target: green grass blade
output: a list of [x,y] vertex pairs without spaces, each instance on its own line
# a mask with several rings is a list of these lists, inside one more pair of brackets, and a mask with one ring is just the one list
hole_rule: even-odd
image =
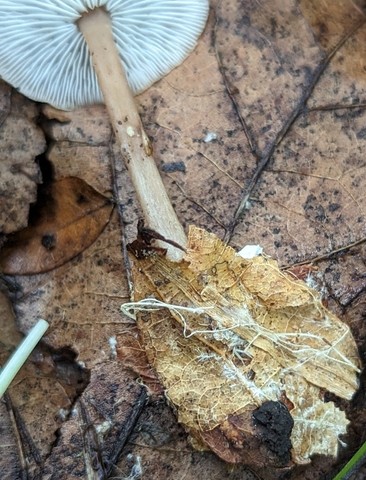
[[0,399],[16,375],[31,353],[49,326],[45,320],[41,319],[32,328],[14,352],[1,370],[0,373]]
[[333,479],[334,480],[347,480],[350,473],[351,474],[355,468],[361,461],[365,459],[366,455],[366,441],[360,448],[352,457],[342,469]]

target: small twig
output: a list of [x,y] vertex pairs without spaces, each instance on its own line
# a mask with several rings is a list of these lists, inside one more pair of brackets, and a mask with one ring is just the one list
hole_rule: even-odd
[[299,116],[303,112],[307,102],[319,80],[328,66],[333,57],[346,42],[361,26],[365,24],[365,19],[362,19],[350,32],[341,39],[333,49],[317,67],[313,72],[313,76],[308,86],[304,90],[301,97],[282,128],[277,135],[269,150],[260,160],[247,186],[243,191],[239,205],[234,214],[233,220],[227,231],[225,238],[226,242],[230,241],[238,221],[241,217],[252,194],[263,172],[266,168],[272,157],[275,150],[288,133]]
[[213,41],[218,67],[222,77],[226,92],[230,100],[241,125],[248,142],[249,147],[252,154],[259,160],[260,155],[259,155],[257,146],[255,140],[250,133],[246,122],[240,112],[240,109],[236,100],[234,96],[238,93],[236,88],[232,85],[230,83],[226,75],[225,69],[222,62],[220,54],[218,51],[216,43],[217,31],[219,21],[216,11],[215,16],[216,23],[213,32]]
[[28,477],[31,458],[33,459],[37,466],[42,465],[42,459],[39,451],[23,420],[22,416],[13,404],[9,395],[5,394],[4,396],[9,414],[14,426],[14,430],[17,440],[18,447],[22,470]]
[[307,108],[303,110],[303,113],[307,113],[319,111],[332,111],[350,109],[361,109],[366,108],[366,103],[360,103],[356,104],[338,104],[322,105],[315,107]]
[[15,413],[15,409],[13,405],[10,397],[8,393],[5,393],[3,397],[6,405],[8,414],[13,427],[12,429],[16,439],[16,443],[18,448],[18,452],[22,476],[28,477],[28,464],[26,460],[26,455],[24,450],[24,446],[18,425]]
[[339,253],[342,253],[366,242],[366,237],[363,238],[353,243],[340,247],[325,254],[309,259],[289,265],[284,266],[280,269],[285,271],[299,266],[306,265],[310,265],[324,261]]

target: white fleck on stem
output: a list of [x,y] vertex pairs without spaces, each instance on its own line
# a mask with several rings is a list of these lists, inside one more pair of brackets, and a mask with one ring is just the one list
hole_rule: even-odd
[[[115,135],[120,145],[121,152],[132,180],[148,226],[166,238],[175,242],[185,248],[187,240],[184,231],[171,204],[152,155],[152,145],[143,128],[134,98],[128,84],[112,34],[111,22],[108,13],[101,8],[96,8],[78,21],[78,26],[87,43],[109,115]],[[168,244],[164,244],[164,248],[168,248],[167,255],[170,260],[180,261],[185,253]]]
[[14,378],[29,356],[44,334],[50,325],[44,319],[40,319],[23,340],[2,369],[0,375],[0,398],[1,398]]

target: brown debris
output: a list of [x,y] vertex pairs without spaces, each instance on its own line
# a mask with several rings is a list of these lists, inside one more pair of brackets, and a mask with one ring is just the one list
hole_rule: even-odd
[[43,133],[36,125],[35,119],[37,112],[33,103],[17,94],[12,94],[12,89],[0,80],[0,143],[1,147],[0,156],[0,196],[1,200],[0,217],[0,237],[19,230],[27,225],[28,219],[29,205],[36,200],[37,186],[42,181],[38,165],[35,161],[35,157],[45,151],[45,141]]
[[20,275],[40,273],[48,271],[65,263],[86,249],[98,237],[109,221],[113,207],[109,199],[103,196],[79,178],[69,177],[52,183],[46,186],[40,195],[39,201],[32,213],[35,220],[27,228],[11,236],[0,254],[0,266],[3,273],[11,275],[20,274]]
[[134,381],[134,377],[129,374],[120,362],[107,362],[94,368],[91,376],[90,383],[73,407],[70,418],[62,427],[58,441],[42,468],[42,480],[52,480],[56,471],[59,479],[71,480],[83,478],[102,479],[107,477],[120,453],[146,401],[146,394],[145,389]]

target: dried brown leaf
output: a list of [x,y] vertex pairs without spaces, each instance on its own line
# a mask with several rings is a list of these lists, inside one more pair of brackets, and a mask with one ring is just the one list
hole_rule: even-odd
[[37,184],[41,182],[39,167],[35,161],[35,157],[45,151],[45,141],[43,133],[36,125],[35,119],[37,112],[33,103],[17,94],[13,95],[10,87],[0,81],[0,143],[1,147],[0,162],[0,196],[1,200],[0,217],[0,235],[14,232],[26,226],[28,219],[29,205],[36,200]]
[[[137,99],[148,133],[153,140],[156,157],[166,186],[183,223],[202,226],[221,235],[234,231],[231,243],[241,247],[245,243],[261,243],[267,252],[286,265],[321,257],[317,276],[325,275],[325,289],[332,294],[330,305],[352,325],[362,354],[366,346],[362,307],[365,303],[364,272],[365,256],[361,249],[347,250],[348,246],[364,239],[364,160],[365,156],[364,107],[366,103],[364,65],[365,27],[352,30],[363,21],[362,2],[356,0],[333,2],[281,0],[242,2],[235,0],[213,1],[208,27],[197,49],[183,64]],[[70,344],[91,367],[95,358],[102,361],[111,354],[107,339],[116,334],[118,352],[123,352],[126,324],[115,330],[117,323],[118,295],[128,296],[119,248],[119,226],[115,220],[109,242],[98,243],[100,251],[113,250],[112,256],[103,255],[104,267],[95,268],[86,258],[96,257],[94,249],[84,253],[84,268],[74,259],[75,274],[64,266],[55,274],[16,281],[21,290],[19,296],[20,328],[26,331],[29,309],[33,319],[38,315],[53,315],[55,329],[47,341],[58,346]],[[100,106],[76,112],[46,112],[52,119],[45,129],[52,142],[48,155],[57,178],[69,175],[81,177],[108,197],[112,190],[110,160],[115,156],[117,166],[123,163],[115,149],[104,109]],[[155,448],[153,441],[148,448],[136,447],[145,480],[207,477],[245,479],[242,468],[231,472],[212,455],[182,452],[168,453]],[[343,402],[352,423],[339,464],[345,461],[361,442],[365,423],[364,389],[351,406]],[[126,223],[123,234],[130,240],[135,236],[135,223],[139,213],[129,179],[125,176],[120,184],[119,203]],[[311,465],[285,473],[292,480],[321,480],[336,473],[331,460],[315,455]],[[146,435],[160,425],[159,410],[147,411]],[[285,474],[275,468],[263,469],[263,480],[276,480]],[[108,332],[97,326],[96,316],[116,322]],[[121,462],[128,477],[129,463],[125,449]],[[106,293],[104,301],[97,295],[84,295],[86,291]],[[169,424],[174,436],[182,433],[175,424]],[[74,314],[81,328],[72,323]],[[327,254],[339,251],[330,259]],[[78,295],[77,282],[82,284]]]
[[50,455],[42,468],[42,480],[52,480],[57,470],[57,478],[71,480],[83,478],[96,479],[106,478],[115,462],[129,435],[146,401],[146,394],[145,389],[134,381],[134,377],[129,374],[117,360],[96,366],[93,370],[90,383],[74,406],[69,421],[64,424],[60,432],[60,436]]
[[15,291],[13,295],[13,303],[18,320],[25,330],[40,317],[46,318],[51,325],[45,337],[46,342],[56,350],[69,346],[76,352],[78,361],[83,362],[87,368],[116,356],[116,350],[109,341],[111,337],[123,338],[123,331],[131,329],[131,323],[122,320],[119,311],[120,303],[128,297],[127,287],[123,279],[123,262],[120,250],[118,220],[114,213],[106,228],[94,243],[80,255],[70,262],[50,272],[29,276],[17,276],[9,278]]
[[4,274],[15,275],[42,273],[62,265],[82,252],[96,240],[109,221],[113,207],[109,199],[103,196],[82,180],[74,177],[68,177],[47,185],[40,193],[40,198],[32,213],[33,220],[27,228],[18,232],[9,238],[0,255],[0,267]]
[[[314,453],[336,456],[338,451],[338,436],[346,432],[348,422],[344,413],[331,402],[324,402],[323,391],[327,390],[350,400],[358,387],[359,358],[356,345],[348,327],[323,306],[319,294],[301,282],[280,271],[275,260],[261,256],[246,261],[230,247],[224,245],[216,236],[191,226],[186,256],[180,265],[172,263],[156,254],[134,262],[136,303],[128,304],[137,311],[152,310],[151,317],[146,313],[138,316],[138,325],[142,332],[149,360],[154,366],[166,389],[167,396],[178,410],[178,418],[194,437],[210,445],[221,458],[231,462],[243,462],[260,466],[268,465],[283,466],[290,464],[290,443],[287,437],[291,432],[292,460],[297,463],[308,462]],[[267,437],[262,442],[267,454],[258,454],[258,426],[254,420],[255,410],[271,401],[283,404],[285,395],[295,426],[279,434],[269,447]],[[281,424],[278,414],[270,413]],[[280,412],[283,420],[287,412]],[[154,309],[165,309],[157,314]],[[287,449],[282,445],[288,441]]]
[[227,2],[220,2],[217,12],[216,46],[225,80],[239,92],[231,98],[245,123],[255,149],[258,165],[249,176],[230,227],[234,243],[240,246],[244,237],[248,243],[261,243],[269,253],[288,263],[309,259],[352,243],[365,237],[365,216],[363,186],[366,178],[364,156],[366,145],[364,133],[366,86],[363,64],[366,53],[366,35],[365,18],[361,9],[352,1],[330,2],[300,1],[249,2],[245,12],[239,15],[241,1],[233,0],[227,9]]

